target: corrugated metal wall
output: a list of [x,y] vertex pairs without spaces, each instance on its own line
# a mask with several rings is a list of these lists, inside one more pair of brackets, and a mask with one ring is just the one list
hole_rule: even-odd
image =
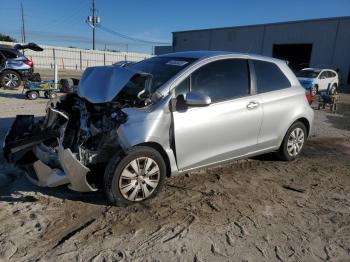
[[[87,50],[83,49],[71,48],[57,47],[53,46],[39,45],[45,50],[41,52],[37,52],[30,50],[26,50],[25,55],[34,62],[34,66],[37,68],[53,68],[54,64],[57,63],[59,69],[84,70],[86,67],[93,66],[110,65],[116,62],[121,61],[139,61],[150,57],[151,55],[142,53],[126,52],[115,52]],[[17,43],[4,42],[0,41],[0,45],[8,45],[12,46]]]
[[328,67],[340,70],[340,74],[342,82],[346,82],[350,69],[350,17],[339,17],[335,18],[290,22],[260,25],[235,27],[175,32],[173,34],[174,51],[203,50],[216,50],[240,52],[260,54],[268,56],[272,56],[274,44],[303,44],[308,43],[313,45],[310,62],[310,66],[319,67]]

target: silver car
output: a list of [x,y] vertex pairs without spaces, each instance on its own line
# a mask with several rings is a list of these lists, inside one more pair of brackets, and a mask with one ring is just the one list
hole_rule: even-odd
[[261,56],[221,52],[198,51],[175,53],[154,57],[125,68],[111,66],[86,69],[78,87],[78,92],[48,103],[46,118],[37,120],[32,116],[18,116],[8,134],[4,144],[5,157],[27,171],[29,179],[38,185],[52,187],[67,184],[73,190],[84,192],[104,190],[109,200],[114,204],[123,205],[146,200],[154,196],[160,191],[165,179],[172,176],[232,160],[246,158],[274,151],[281,160],[292,160],[300,155],[313,123],[313,112],[306,99],[304,90],[295,76],[284,61]]

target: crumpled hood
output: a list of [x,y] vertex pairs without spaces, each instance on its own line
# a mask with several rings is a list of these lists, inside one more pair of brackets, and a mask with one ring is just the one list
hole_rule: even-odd
[[138,72],[130,69],[112,66],[100,66],[96,67],[90,67],[85,70],[79,82],[77,90],[79,96],[87,100],[92,103],[102,103],[111,102],[125,86],[134,75],[138,73]]

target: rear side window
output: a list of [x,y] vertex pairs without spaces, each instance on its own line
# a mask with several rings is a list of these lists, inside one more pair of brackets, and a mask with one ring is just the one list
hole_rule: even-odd
[[328,76],[327,71],[323,71],[320,75],[319,78],[322,79],[329,77]]
[[291,84],[287,78],[277,65],[273,63],[264,61],[255,60],[253,61],[256,75],[257,87],[257,92],[259,93],[263,93],[287,88],[291,86]]
[[249,93],[249,74],[247,61],[243,59],[227,59],[213,62],[203,66],[193,73],[191,77],[191,90],[199,92],[209,96],[213,102],[228,100],[236,97],[247,96]]
[[6,58],[11,58],[9,59],[13,58],[17,58],[17,54],[13,52],[4,50],[1,51],[2,53]]

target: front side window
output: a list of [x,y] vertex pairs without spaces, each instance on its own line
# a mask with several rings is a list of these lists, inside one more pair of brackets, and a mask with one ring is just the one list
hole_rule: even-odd
[[175,89],[175,97],[178,97],[180,95],[184,95],[188,92],[190,91],[190,78],[191,80],[190,76],[188,77],[179,84]]
[[277,65],[273,63],[264,61],[256,60],[253,61],[253,62],[255,70],[257,85],[257,92],[259,93],[263,93],[288,88],[292,85],[291,84],[287,78]]
[[247,60],[241,59],[227,59],[213,62],[200,68],[191,75],[191,91],[197,91],[210,97],[213,102],[221,101],[248,95],[249,93],[249,73]]

